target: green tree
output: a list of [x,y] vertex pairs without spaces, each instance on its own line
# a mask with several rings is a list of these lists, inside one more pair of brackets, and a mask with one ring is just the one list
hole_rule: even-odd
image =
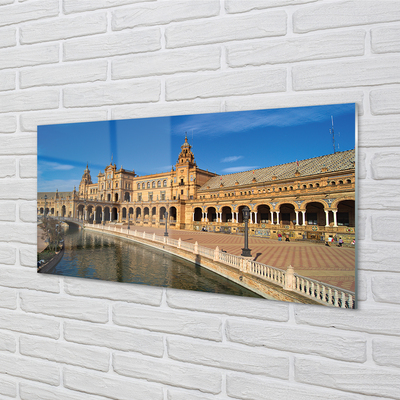
[[64,236],[64,232],[60,222],[54,219],[48,217],[44,217],[42,221],[42,239],[48,243],[48,249],[51,251],[57,251],[58,247],[63,240]]

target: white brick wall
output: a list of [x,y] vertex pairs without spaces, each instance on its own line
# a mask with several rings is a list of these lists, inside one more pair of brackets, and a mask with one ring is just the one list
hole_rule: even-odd
[[[195,0],[0,0],[0,398],[23,400],[105,400],[109,399],[206,400],[319,400],[400,399],[400,219],[398,215],[400,194],[400,3],[396,0]],[[359,230],[358,273],[359,309],[350,311],[123,284],[38,275],[35,268],[36,250],[36,125],[44,124],[226,111],[339,103],[357,102],[359,113]]]

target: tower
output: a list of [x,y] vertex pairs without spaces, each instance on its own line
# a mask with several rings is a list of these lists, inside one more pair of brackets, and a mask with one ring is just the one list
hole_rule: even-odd
[[92,182],[89,168],[88,167],[88,163],[83,173],[79,187],[79,195],[85,197],[87,196],[87,191],[88,185],[92,184]]

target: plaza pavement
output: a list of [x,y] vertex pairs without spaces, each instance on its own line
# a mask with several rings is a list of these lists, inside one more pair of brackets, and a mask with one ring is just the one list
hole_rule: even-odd
[[[355,248],[329,246],[304,241],[288,242],[256,237],[249,237],[249,247],[254,260],[271,266],[286,270],[288,266],[292,265],[296,273],[323,282],[348,290],[355,291]],[[192,243],[197,241],[199,245],[211,248],[219,247],[219,249],[235,255],[240,255],[244,244],[244,237],[238,235],[169,229],[168,231],[171,238],[178,239]],[[132,230],[163,235],[164,229],[158,228],[135,226],[130,226]]]

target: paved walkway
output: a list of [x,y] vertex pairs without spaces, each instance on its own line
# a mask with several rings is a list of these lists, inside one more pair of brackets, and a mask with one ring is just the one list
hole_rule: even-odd
[[[328,247],[324,245],[307,242],[280,242],[276,240],[256,237],[249,237],[249,245],[253,259],[262,263],[285,270],[290,264],[298,274],[336,286],[345,289],[355,291],[355,249],[335,246]],[[244,237],[235,235],[170,229],[169,236],[176,239],[180,238],[185,241],[198,244],[206,247],[213,248],[217,246],[222,250],[235,255],[240,255],[244,244]],[[131,226],[132,230],[144,231],[163,235],[164,230],[159,228]]]
[[39,224],[37,227],[37,252],[39,253],[43,251],[47,246],[48,244],[41,238],[43,231]]

